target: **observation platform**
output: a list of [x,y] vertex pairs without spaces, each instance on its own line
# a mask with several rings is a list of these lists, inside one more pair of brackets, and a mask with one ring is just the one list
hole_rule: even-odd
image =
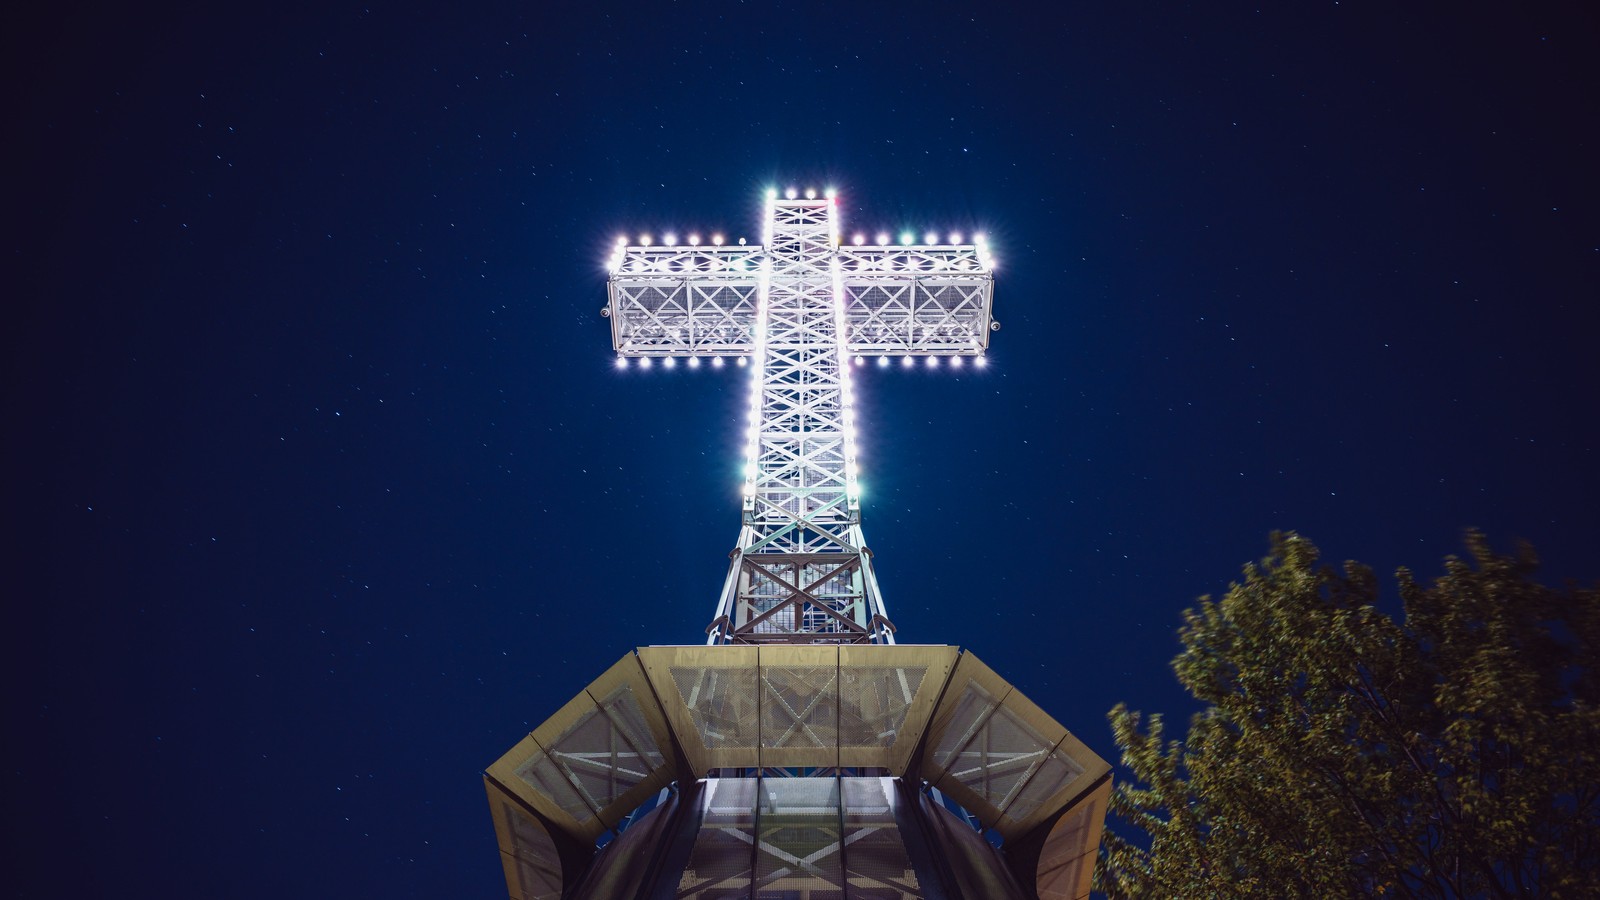
[[510,897],[516,900],[791,898],[817,900],[938,898],[1076,900],[1087,896],[1110,788],[1110,766],[971,653],[940,645],[738,645],[645,647],[628,654],[489,767],[485,780]]

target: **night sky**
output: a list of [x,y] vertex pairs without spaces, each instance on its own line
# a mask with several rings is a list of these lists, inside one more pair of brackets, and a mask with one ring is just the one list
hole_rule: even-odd
[[866,531],[900,640],[969,647],[1105,757],[1116,758],[1104,714],[1118,701],[1183,720],[1192,709],[1170,672],[1181,611],[1264,553],[1272,529],[1298,529],[1331,557],[1434,574],[1470,525],[1504,548],[1524,537],[1542,552],[1547,580],[1600,577],[1600,382],[1594,308],[1600,296],[1600,31],[1590,5],[1328,3],[1099,4],[1022,14],[1001,4],[755,3],[474,7],[205,5],[178,12],[70,7],[8,28],[4,429],[7,896],[504,897],[480,771],[633,646],[702,641],[737,531],[745,370],[616,371],[604,318],[604,261],[617,234],[699,230],[757,239],[764,188],[837,188],[847,231],[986,231],[1000,263],[988,370],[866,370],[858,383]]

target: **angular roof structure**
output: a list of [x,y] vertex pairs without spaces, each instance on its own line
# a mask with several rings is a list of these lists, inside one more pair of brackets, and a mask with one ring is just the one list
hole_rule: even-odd
[[[637,876],[643,890],[653,855],[617,852],[623,845],[668,844],[667,833],[683,832],[683,809],[693,805],[691,834],[729,834],[705,824],[709,816],[745,816],[750,834],[726,847],[754,889],[763,857],[795,856],[771,817],[782,807],[801,821],[821,816],[822,830],[800,839],[817,845],[809,856],[832,845],[846,861],[835,876],[795,865],[796,876],[832,884],[835,897],[852,896],[845,833],[851,797],[880,799],[864,808],[885,816],[893,782],[931,787],[997,834],[1008,849],[1005,863],[1021,897],[1084,898],[1110,787],[1110,766],[970,652],[947,646],[857,644],[645,647],[625,656],[491,766],[485,776],[508,884],[513,899],[614,895],[574,891],[573,880],[607,870]],[[961,842],[978,833],[944,806],[917,815],[923,853],[947,860],[995,853],[980,837],[977,848]],[[910,849],[894,849],[918,885],[963,880],[955,873],[917,872]],[[626,862],[591,866],[584,851],[604,835],[627,828],[600,856],[629,857]],[[711,893],[673,893],[709,897],[744,895],[724,878],[709,880]],[[638,817],[635,810],[664,791],[679,795]],[[941,892],[907,888],[892,897],[950,896],[950,884]],[[690,854],[689,863],[722,858],[713,846]],[[858,885],[861,897],[881,897],[884,884]],[[769,800],[767,830],[755,825],[761,800]],[[696,884],[692,865],[676,880]],[[763,896],[789,876],[782,875],[761,888]],[[906,827],[889,843],[904,846]],[[886,880],[904,887],[905,872]],[[899,806],[917,805],[901,792]]]

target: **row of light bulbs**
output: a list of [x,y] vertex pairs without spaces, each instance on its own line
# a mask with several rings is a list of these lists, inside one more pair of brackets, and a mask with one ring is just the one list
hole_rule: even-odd
[[[871,245],[879,247],[887,247],[895,244],[888,232],[879,232]],[[915,235],[911,232],[901,232],[897,243],[902,246],[909,246],[915,243]],[[679,239],[675,233],[668,232],[662,235],[661,242],[663,246],[677,246]],[[939,235],[932,231],[924,233],[922,244],[939,246]],[[963,233],[951,232],[946,237],[946,245],[960,245],[963,241]],[[863,233],[854,233],[851,243],[856,246],[864,246],[868,244],[867,236]],[[655,238],[649,234],[642,234],[637,239],[638,246],[653,246]],[[688,246],[698,246],[703,242],[699,234],[689,234],[686,239]],[[714,233],[710,239],[710,245],[720,247],[725,243],[724,235]],[[615,245],[619,254],[628,244],[626,236],[618,238]],[[974,243],[981,246],[985,244],[984,235],[974,235]],[[748,243],[742,236],[737,242],[740,247]]]
[[[963,356],[940,357],[936,356],[924,356],[924,364],[925,368],[939,368],[942,364],[952,368],[963,368],[965,364]],[[649,369],[654,365],[652,357],[638,357],[638,368]],[[980,355],[972,358],[972,366],[979,368],[985,368],[988,362],[985,356]],[[911,368],[915,366],[915,356],[901,356],[901,368]],[[616,368],[627,369],[630,365],[630,358],[619,355],[616,359]],[[669,356],[662,359],[661,363],[664,368],[676,368],[678,358]],[[699,356],[689,356],[686,363],[688,368],[699,368],[702,363]],[[725,365],[723,356],[712,356],[709,364],[714,368],[721,368]],[[889,356],[878,356],[876,365],[880,368],[888,368],[891,364]],[[739,367],[745,367],[749,364],[747,356],[737,356],[734,360]],[[863,366],[867,364],[866,357],[858,355],[853,358],[854,366]]]

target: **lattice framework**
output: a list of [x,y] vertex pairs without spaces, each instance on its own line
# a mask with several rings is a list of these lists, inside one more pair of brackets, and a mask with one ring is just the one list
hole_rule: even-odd
[[620,242],[613,257],[607,308],[619,360],[734,357],[753,368],[746,451],[744,502],[739,537],[708,635],[708,643],[893,643],[893,633],[861,530],[854,402],[849,370],[852,357],[982,356],[992,327],[992,262],[983,243],[842,247],[836,198],[781,200],[769,193],[760,246],[657,246]]

